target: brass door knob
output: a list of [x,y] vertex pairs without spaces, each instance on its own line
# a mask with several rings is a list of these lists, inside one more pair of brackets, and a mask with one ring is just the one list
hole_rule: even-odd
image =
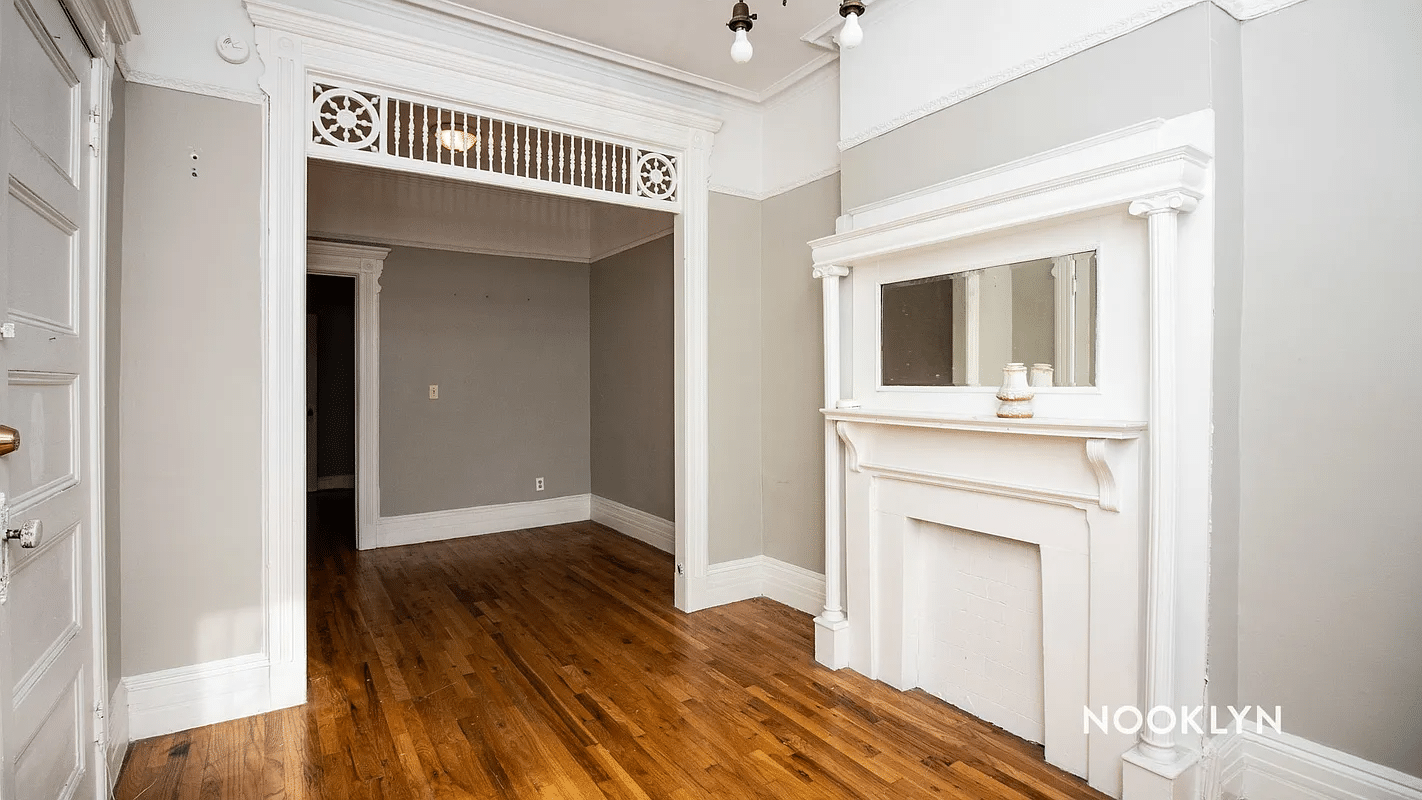
[[19,431],[12,427],[0,425],[0,456],[5,456],[19,449],[21,443],[21,439]]

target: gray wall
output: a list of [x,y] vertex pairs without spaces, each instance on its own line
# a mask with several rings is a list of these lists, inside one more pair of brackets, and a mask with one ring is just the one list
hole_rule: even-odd
[[761,203],[750,199],[715,193],[710,195],[709,223],[710,235],[709,270],[709,491],[710,563],[719,563],[762,554],[762,437],[761,312]]
[[823,350],[821,285],[810,274],[813,262],[807,241],[833,234],[839,210],[839,178],[836,174],[762,202],[761,325],[761,377],[763,548],[764,554],[817,572],[824,570],[824,420],[819,410],[823,405]]
[[842,156],[843,208],[848,210],[1155,117],[1171,118],[1210,106],[1211,76],[1208,56],[1211,4],[1202,2],[1120,38],[1107,42],[847,150]]
[[1415,311],[1422,284],[1416,216],[1422,205],[1422,14],[1415,0],[1310,0],[1243,26],[1245,254],[1241,408],[1241,502],[1239,566],[1239,692],[1241,702],[1283,707],[1286,730],[1417,776],[1422,774],[1422,469],[1422,418],[1411,408],[1422,393],[1422,374],[1413,364],[1422,347]]
[[121,75],[115,75],[111,89],[112,115],[110,120],[107,159],[106,232],[104,322],[104,359],[106,371],[104,389],[104,496],[105,582],[106,650],[109,697],[115,691],[122,676],[122,557],[120,472],[121,434],[120,411],[122,364],[122,270],[125,174],[125,110],[126,84]]
[[[119,475],[122,564],[122,674],[126,676],[257,652],[261,645],[262,548],[261,381],[259,266],[262,106],[133,84],[126,89],[120,317],[122,391],[119,398]],[[200,149],[199,177],[191,177],[191,149]]]
[[1213,344],[1213,457],[1211,479],[1211,518],[1208,665],[1208,702],[1218,706],[1238,705],[1238,576],[1240,480],[1239,463],[1239,415],[1241,322],[1244,284],[1244,204],[1243,193],[1244,163],[1241,24],[1221,9],[1210,5],[1212,104],[1216,117],[1215,176],[1215,324]]
[[674,240],[670,235],[592,264],[590,282],[591,334],[591,485],[593,494],[669,520],[675,520]]
[[[589,422],[589,268],[584,264],[396,247],[387,258],[381,282],[381,514],[391,516],[585,494],[590,491]],[[440,400],[428,400],[428,385],[440,385]],[[546,491],[535,492],[535,478],[546,478]]]

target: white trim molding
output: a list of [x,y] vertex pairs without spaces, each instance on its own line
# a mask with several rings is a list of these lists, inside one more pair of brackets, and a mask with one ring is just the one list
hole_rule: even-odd
[[1205,800],[1298,800],[1422,800],[1422,778],[1412,776],[1292,734],[1246,729],[1211,740],[1207,755],[1209,767],[1202,796]]
[[594,495],[591,499],[590,519],[629,537],[636,539],[668,553],[675,553],[675,524],[668,520],[609,499]]
[[306,271],[311,274],[351,277],[356,280],[356,385],[357,468],[355,476],[328,476],[318,478],[318,489],[355,487],[357,495],[357,544],[361,550],[376,546],[376,525],[380,515],[379,437],[380,425],[380,282],[389,248],[307,240]]
[[373,538],[373,547],[380,548],[415,544],[584,521],[591,517],[591,495],[581,494],[543,500],[491,505],[379,518]]
[[105,717],[107,775],[109,796],[111,796],[120,776],[120,772],[131,740],[130,729],[130,716],[128,683],[120,679],[110,698]]
[[1214,0],[1215,4],[1235,18],[1241,21],[1246,21],[1254,19],[1282,10],[1303,1],[1301,0]]
[[766,597],[808,614],[820,613],[824,605],[825,583],[824,575],[765,555],[760,555],[712,565],[709,569],[708,593],[716,606],[759,597]]
[[[701,110],[653,100],[624,91],[542,72],[443,45],[264,0],[247,0],[246,7],[256,26],[256,46],[265,68],[259,84],[266,96],[263,209],[265,238],[261,262],[263,379],[264,645],[272,675],[268,711],[306,701],[306,621],[304,439],[304,285],[307,268],[306,162],[312,138],[312,80],[333,80],[347,86],[377,87],[443,104],[483,109],[500,118],[582,132],[605,141],[646,144],[678,159],[680,208],[676,218],[676,370],[677,512],[676,605],[685,612],[707,607],[704,589],[709,551],[709,391],[708,386],[709,158],[720,119]],[[439,176],[446,167],[405,159],[399,170]],[[457,179],[480,182],[478,170],[466,170]],[[559,185],[546,182],[536,190],[561,195]]]
[[128,696],[129,736],[134,741],[262,713],[271,707],[269,659],[263,654],[253,654],[144,674],[123,679]]

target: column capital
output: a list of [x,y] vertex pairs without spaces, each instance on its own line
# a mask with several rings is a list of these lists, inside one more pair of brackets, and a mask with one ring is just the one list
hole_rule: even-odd
[[840,278],[847,277],[850,273],[850,268],[846,266],[832,265],[821,265],[813,268],[812,274],[813,278],[818,279],[831,278],[829,277]]
[[1136,200],[1129,205],[1128,213],[1134,216],[1148,217],[1160,213],[1170,212],[1181,213],[1188,213],[1193,211],[1198,207],[1199,197],[1194,195],[1178,191],[1174,191],[1163,194]]

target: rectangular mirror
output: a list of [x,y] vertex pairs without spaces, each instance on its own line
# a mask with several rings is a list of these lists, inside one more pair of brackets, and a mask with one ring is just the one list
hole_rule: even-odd
[[884,387],[997,386],[1005,364],[1051,365],[1053,386],[1093,386],[1095,378],[1096,258],[1094,251],[881,285],[881,382]]

